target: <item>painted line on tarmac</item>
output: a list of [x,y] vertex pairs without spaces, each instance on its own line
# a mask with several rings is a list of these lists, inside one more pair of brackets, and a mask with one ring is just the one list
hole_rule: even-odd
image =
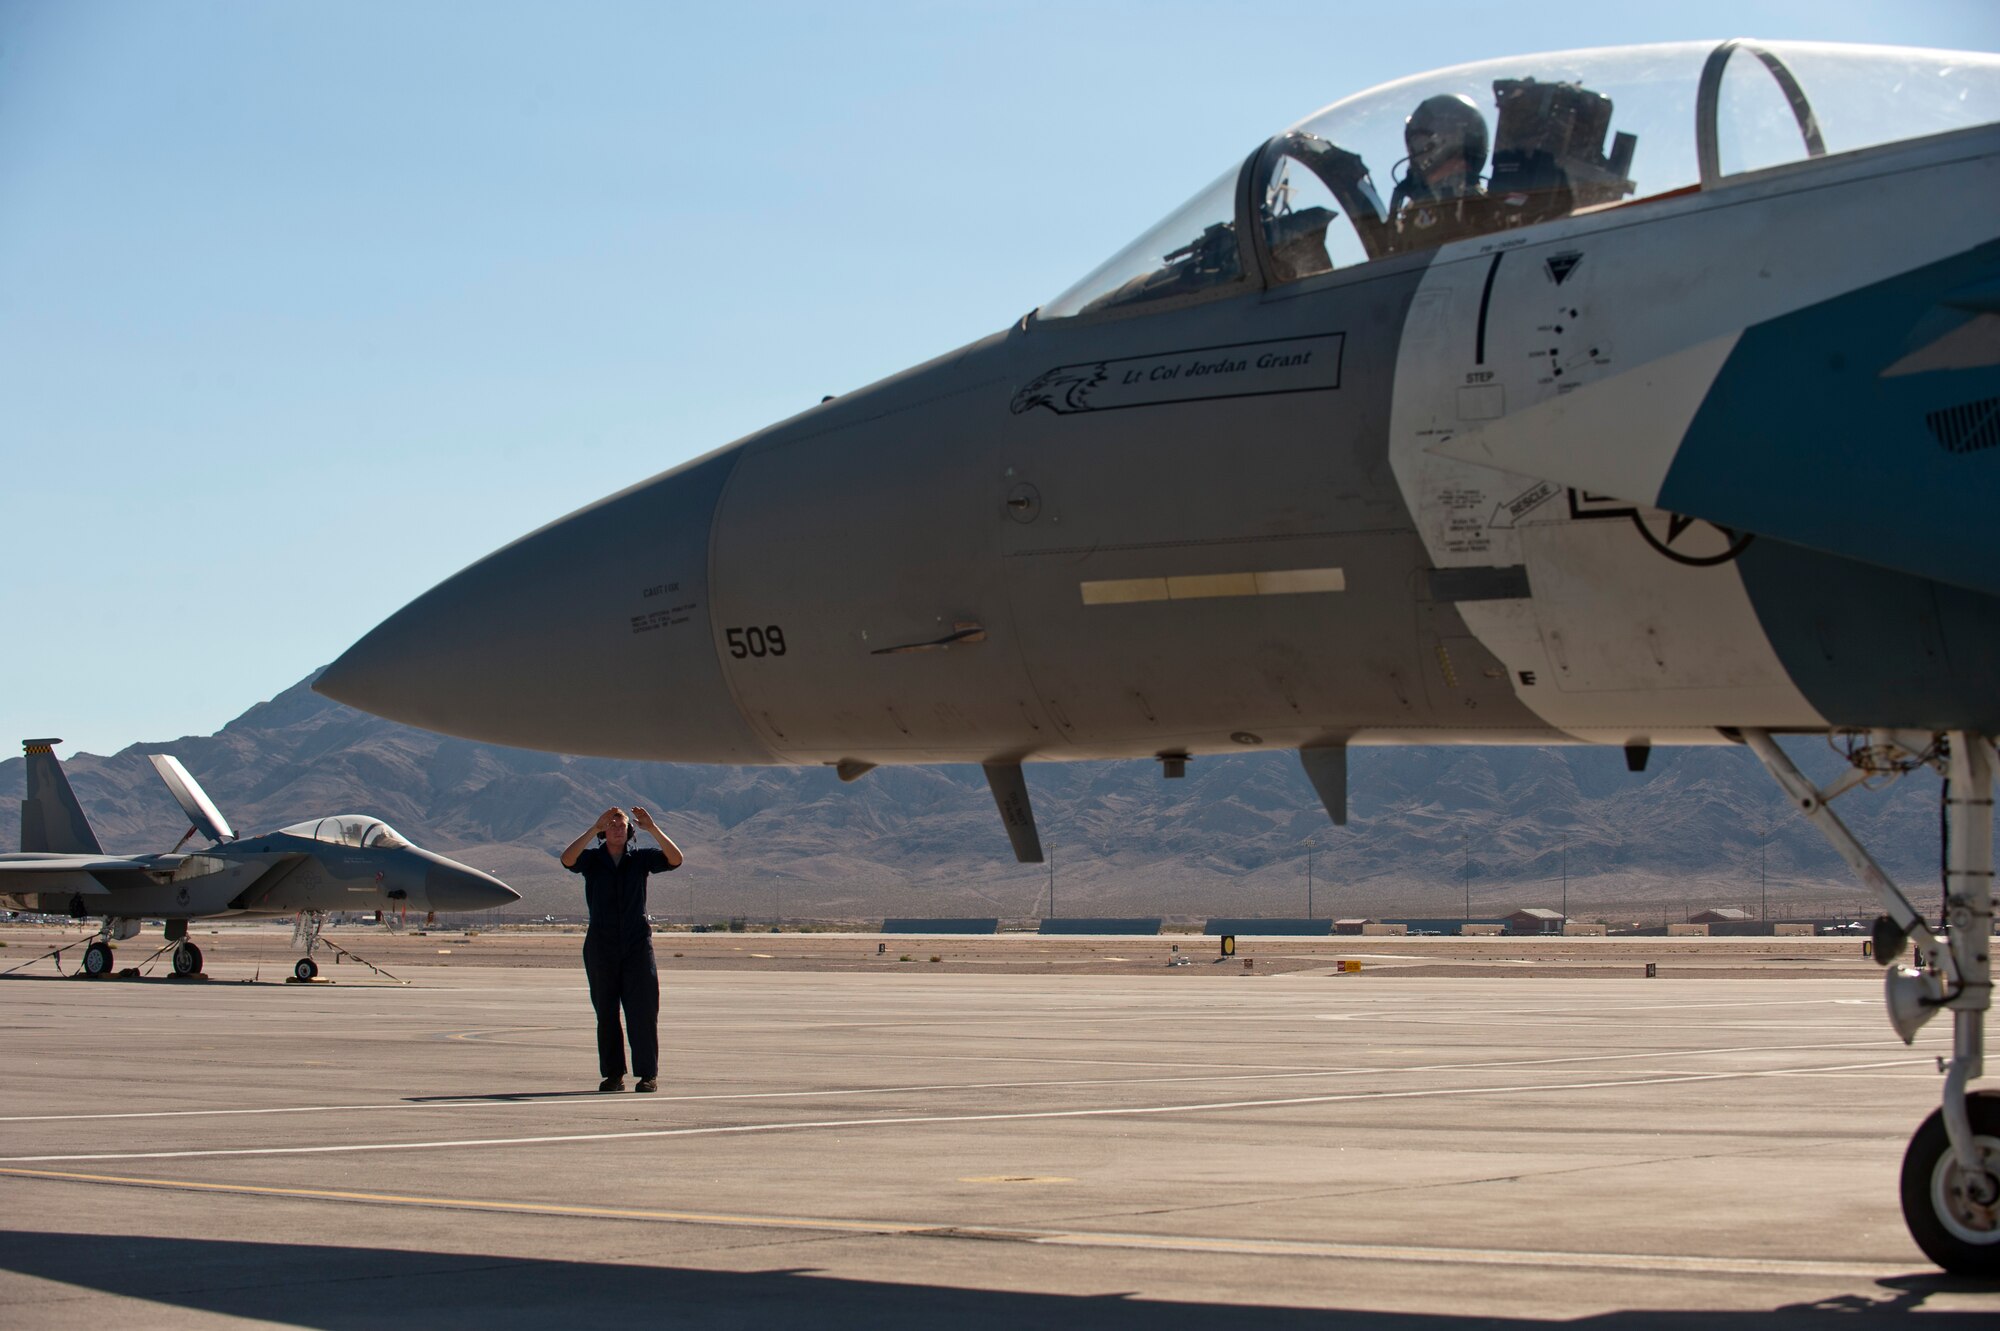
[[255,1195],[301,1199],[362,1202],[445,1209],[492,1211],[598,1218],[664,1221],[697,1224],[750,1226],[884,1234],[918,1232],[935,1226],[915,1223],[787,1217],[754,1217],[715,1213],[631,1209],[520,1201],[460,1198],[167,1179],[0,1167],[0,1176],[102,1184],[190,1192]]
[[436,1209],[863,1235],[1019,1242],[1031,1246],[1123,1249],[1243,1256],[1299,1257],[1380,1262],[1880,1280],[1907,1273],[1908,1266],[1798,1259],[1377,1244],[939,1224],[935,1222],[762,1215],[589,1206],[516,1200],[464,1198],[184,1180],[0,1167],[0,1176],[199,1193],[242,1195]]
[[1574,1006],[1519,1008],[1467,1008],[1455,1013],[1428,1004],[1419,1009],[1412,1005],[1398,1004],[1346,1013],[1319,1014],[1315,1019],[1326,1021],[1383,1020],[1433,1024],[1459,1024],[1503,1016],[1582,1018],[1601,1020],[1633,1013],[1702,1011],[1706,1010],[1793,1007],[1851,1006],[1856,1001],[1831,998],[1714,1002],[1674,1002],[1610,1006],[1597,1004],[1586,1009]]
[[1906,1059],[1889,1062],[1664,1076],[1597,1081],[1343,1093],[1308,1096],[1077,1109],[890,1116],[527,1136],[298,1146],[207,1148],[160,1151],[17,1155],[0,1157],[0,1164],[63,1163],[209,1158],[299,1156],[567,1144],[654,1139],[733,1136],[823,1130],[1124,1117],[1154,1117],[1235,1110],[1269,1109],[1341,1103],[1568,1092],[1727,1081],[1927,1064],[1930,1059]]
[[1100,1247],[1264,1256],[1303,1257],[1451,1265],[1475,1265],[1710,1274],[1771,1275],[1843,1279],[1884,1279],[1908,1274],[1910,1267],[1779,1258],[1739,1258],[1661,1254],[1602,1253],[1481,1248],[1459,1249],[1423,1246],[1356,1244],[1307,1241],[1205,1238],[1071,1232],[1038,1240],[1050,1246]]
[[[1895,1048],[1901,1042],[1886,1038],[1848,1042],[1695,1048],[1454,1063],[1308,1069],[1279,1064],[1284,1070],[1124,1078],[1079,1078],[970,1083],[933,1083],[832,1089],[656,1095],[651,1104],[841,1098],[938,1092],[965,1092],[1254,1081],[1275,1081],[1465,1071],[1762,1053],[1825,1052],[1841,1049]],[[581,1092],[546,1094],[440,1097],[435,1100],[242,1108],[167,1110],[0,1116],[0,1123],[71,1122],[283,1115],[321,1113],[565,1107],[633,1107],[630,1098]]]
[[[1380,1007],[1344,1014],[1315,1015],[1318,1020],[1394,1019],[1455,1023],[1481,1020],[1490,1015],[1606,1019],[1630,1013],[1667,1012],[1838,1005],[1842,1000],[1818,997],[1780,1000],[1700,1001],[1612,1005],[1493,1008],[1469,1006],[1456,1010],[1383,998],[1373,1000]],[[776,1018],[754,1020],[693,1018],[682,1027],[693,1032],[724,1034],[752,1031],[807,1034],[835,1030],[948,1030],[1021,1024],[1020,1017],[957,1016],[947,1013],[939,1016],[837,1021],[808,1019],[795,1022]],[[1046,1024],[1110,1024],[1157,1020],[1157,1009],[1136,1006],[1128,1010],[1059,1009],[1035,1021]],[[1266,1024],[1298,1020],[1296,1007],[1242,1011],[1209,1010],[1190,1014],[1189,1021],[1215,1025]],[[1286,990],[1283,998],[1289,1003],[1313,1006],[1338,1000],[1332,995]],[[1280,979],[1297,972],[1278,972],[1261,978]]]

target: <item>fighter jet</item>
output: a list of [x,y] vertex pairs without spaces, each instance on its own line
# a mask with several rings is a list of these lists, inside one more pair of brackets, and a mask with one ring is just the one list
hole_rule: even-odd
[[[113,943],[137,936],[142,917],[165,917],[173,973],[186,977],[203,973],[203,953],[187,933],[190,919],[226,916],[296,916],[295,943],[305,951],[293,968],[297,978],[308,981],[319,973],[313,954],[329,911],[474,911],[518,901],[518,894],[492,875],[413,845],[382,820],[362,815],[340,815],[308,820],[264,835],[240,838],[185,767],[169,754],[148,756],[191,823],[180,844],[168,853],[123,856],[104,853],[53,751],[59,739],[25,739],[26,779],[20,853],[0,854],[0,906],[15,910],[103,918],[102,927],[84,950],[82,970],[100,976],[113,969]],[[183,854],[180,847],[198,835],[207,838],[204,849]]]
[[[1917,1133],[1904,1168],[1904,1211],[1924,1250],[1952,1270],[2000,1271],[2000,1096],[1976,1093],[1990,990],[1993,735],[2000,730],[2000,565],[1990,545],[2000,474],[2000,58],[1990,54],[1735,40],[1519,56],[1416,75],[1339,101],[1251,149],[1190,201],[1062,294],[995,335],[804,412],[553,523],[469,567],[388,618],[320,676],[322,694],[435,731],[524,747],[682,762],[828,764],[851,781],[881,763],[982,762],[1018,858],[1041,857],[1023,763],[1112,757],[1154,760],[1169,779],[1206,754],[1294,748],[1336,823],[1345,820],[1348,745],[1613,743],[1639,771],[1655,744],[1746,744],[1883,900],[1875,953],[1887,966],[1891,1016],[1903,1037],[1944,1008],[1956,1027],[1942,1109]],[[1828,802],[1926,765],[1948,774],[1946,911],[1930,921],[1886,878]],[[1772,736],[1828,735],[1852,763],[1842,782],[1816,790]]]

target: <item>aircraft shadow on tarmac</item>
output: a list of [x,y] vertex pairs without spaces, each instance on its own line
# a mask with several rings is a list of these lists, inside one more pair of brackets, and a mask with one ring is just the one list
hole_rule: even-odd
[[[1407,1314],[1135,1300],[1122,1296],[1006,1292],[826,1277],[807,1267],[732,1274],[683,1268],[325,1245],[0,1230],[0,1270],[173,1308],[301,1327],[545,1326],[581,1318],[731,1325],[808,1325],[817,1328],[952,1327],[954,1331],[1017,1331],[1024,1326],[1213,1330],[1217,1325],[1261,1331],[1307,1327],[1378,1326],[1400,1331],[1462,1331],[1473,1326],[1541,1325],[1533,1318]],[[1708,1326],[1769,1328],[1826,1324],[1831,1316],[1914,1317],[1931,1294],[2000,1292],[2000,1284],[1924,1274],[1879,1281],[1882,1297],[1846,1295],[1758,1312],[1701,1314]],[[1686,1325],[1686,1312],[1633,1311],[1562,1321],[1566,1325],[1648,1328]],[[1922,1313],[1927,1325],[1950,1313]],[[1327,1271],[1329,1287],[1342,1280],[1337,1270]],[[1959,1316],[1988,1325],[1985,1313]]]

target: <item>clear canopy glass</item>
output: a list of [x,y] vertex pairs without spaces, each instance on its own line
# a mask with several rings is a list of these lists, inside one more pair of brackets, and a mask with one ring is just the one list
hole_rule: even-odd
[[384,821],[364,815],[338,815],[303,822],[280,829],[283,834],[326,843],[361,848],[406,848],[411,844]]
[[1724,187],[1735,177],[1783,164],[2000,121],[2000,55],[1891,47],[1735,40],[1570,51],[1478,62],[1397,80],[1335,103],[1286,131],[1038,312],[1046,320],[1220,292],[1258,277],[1275,284],[1465,239],[1694,190]]
[[1220,286],[1241,279],[1242,267],[1234,226],[1237,168],[1231,168],[1193,199],[1093,271],[1041,311],[1041,318],[1056,318],[1116,307],[1155,302]]

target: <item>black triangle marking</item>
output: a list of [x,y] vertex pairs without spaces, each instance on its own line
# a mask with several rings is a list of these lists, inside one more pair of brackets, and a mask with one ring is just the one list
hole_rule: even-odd
[[1562,285],[1580,263],[1583,256],[1580,252],[1565,252],[1548,257],[1544,262],[1550,277],[1558,285]]

